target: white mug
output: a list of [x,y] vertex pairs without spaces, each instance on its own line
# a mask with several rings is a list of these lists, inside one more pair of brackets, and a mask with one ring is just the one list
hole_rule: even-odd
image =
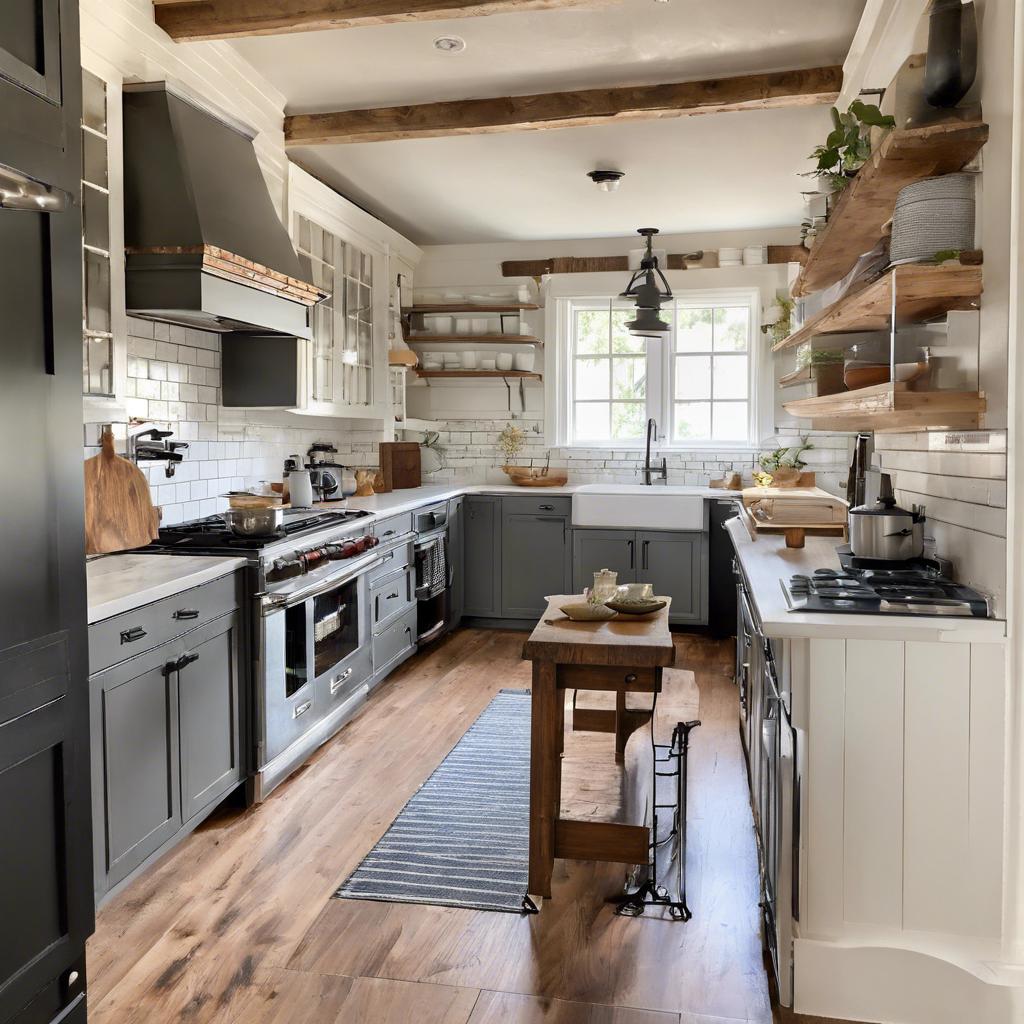
[[513,361],[513,357],[511,353],[503,352],[496,355],[496,369],[506,371],[512,369]]
[[462,363],[463,368],[468,369],[476,369],[478,364],[477,352],[468,350],[461,353]]
[[514,368],[519,371],[530,372],[533,370],[535,363],[535,353],[531,351],[529,352],[517,353],[514,358]]
[[483,370],[493,371],[496,366],[496,361],[492,358],[481,358],[480,368]]

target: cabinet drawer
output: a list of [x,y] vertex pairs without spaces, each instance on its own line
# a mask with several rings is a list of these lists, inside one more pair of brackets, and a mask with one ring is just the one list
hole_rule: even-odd
[[378,635],[374,636],[372,643],[374,676],[378,676],[381,671],[386,669],[404,655],[411,653],[415,649],[416,639],[416,610],[415,605]]
[[404,513],[373,523],[373,532],[384,544],[404,534],[412,532],[412,513]]
[[413,558],[413,545],[410,541],[405,544],[401,544],[396,546],[382,555],[383,564],[368,574],[368,581],[372,587],[380,580],[392,575],[412,564]]
[[363,645],[332,672],[316,679],[316,698],[321,715],[329,714],[334,708],[348,700],[354,691],[368,679],[371,673],[371,651],[369,645]]
[[554,496],[550,495],[522,496],[502,496],[502,510],[504,515],[514,514],[519,515],[533,514],[538,515],[556,515],[571,516],[571,496]]
[[378,582],[371,589],[371,614],[374,633],[378,632],[380,627],[410,605],[413,601],[414,582],[411,570],[405,569]]
[[236,572],[222,578],[162,600],[89,626],[90,673],[96,673],[127,659],[143,653],[221,615],[236,609],[239,603],[239,579]]

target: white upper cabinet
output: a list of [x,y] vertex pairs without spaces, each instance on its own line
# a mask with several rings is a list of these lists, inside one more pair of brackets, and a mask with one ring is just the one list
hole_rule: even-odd
[[422,253],[416,246],[293,164],[289,169],[288,228],[309,280],[330,295],[311,314],[312,339],[307,348],[307,401],[300,411],[312,415],[385,420],[392,420],[388,370],[389,336],[393,328],[393,278],[400,266],[406,274],[418,261]]

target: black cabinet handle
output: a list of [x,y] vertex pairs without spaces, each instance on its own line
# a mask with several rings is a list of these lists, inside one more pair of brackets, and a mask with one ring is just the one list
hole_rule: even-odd
[[189,665],[199,660],[200,654],[193,652],[188,652],[177,659],[165,664],[164,669],[165,674],[169,674],[173,672],[179,672]]
[[399,596],[399,592],[395,592],[388,595],[387,600],[393,600],[398,598]]
[[627,544],[629,548],[630,558],[630,569],[635,568],[635,544],[633,540],[628,540]]
[[134,642],[146,636],[148,631],[139,626],[134,626],[120,633],[120,643],[123,644]]
[[199,609],[192,609],[184,608],[176,610],[173,614],[173,618],[177,620],[193,620],[198,618],[200,614]]
[[650,541],[645,539],[642,544],[642,567],[645,571],[649,568],[648,563],[648,553]]
[[542,504],[537,507],[541,510],[546,511],[554,511],[554,506],[550,504]]

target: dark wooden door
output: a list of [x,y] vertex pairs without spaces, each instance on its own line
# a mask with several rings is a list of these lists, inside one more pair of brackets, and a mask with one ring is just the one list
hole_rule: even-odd
[[[8,831],[0,855],[0,1022],[16,1019],[48,991],[67,1008],[82,996],[84,944],[93,926],[91,867],[86,616],[82,500],[81,335],[80,81],[77,4],[66,0],[9,0],[0,19],[0,171],[6,179],[0,217],[0,471],[12,493],[0,519],[0,549],[5,553],[0,578],[0,817]],[[11,181],[45,200],[26,209],[10,209]]]

